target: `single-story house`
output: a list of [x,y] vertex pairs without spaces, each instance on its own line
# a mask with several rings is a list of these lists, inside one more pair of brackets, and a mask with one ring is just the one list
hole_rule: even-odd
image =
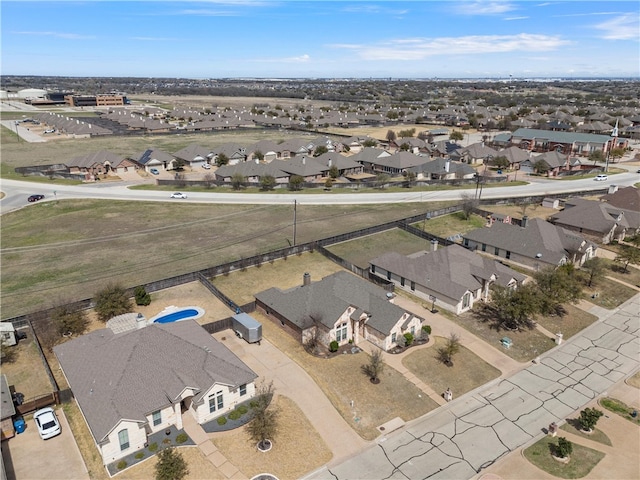
[[416,179],[439,180],[466,179],[475,178],[476,170],[468,164],[453,161],[448,158],[437,158],[407,170],[416,173]]
[[194,320],[184,320],[179,322],[160,324],[153,323],[138,329],[117,333],[108,328],[97,330],[54,347],[54,351],[105,465],[144,448],[149,435],[172,426],[181,429],[183,425],[182,415],[192,415],[198,423],[203,424],[234,409],[236,405],[254,396],[257,375],[225,346],[215,339]]
[[210,149],[196,144],[191,144],[174,153],[174,157],[192,168],[200,167],[205,164],[210,164],[214,154]]
[[316,337],[327,349],[333,340],[341,346],[351,342],[355,345],[366,340],[386,351],[398,345],[398,338],[406,333],[410,333],[416,336],[420,335],[423,319],[395,305],[386,290],[368,281],[347,272],[337,272],[313,283],[307,273],[304,277],[302,285],[284,291],[278,288],[271,288],[255,295],[256,307],[268,317],[283,327],[303,344]]
[[487,163],[490,164],[493,159],[500,154],[494,149],[485,145],[484,142],[478,142],[457,150],[451,153],[450,157],[454,160],[470,164],[483,164]]
[[108,151],[100,151],[74,158],[65,163],[71,173],[83,173],[89,176],[100,174],[107,174],[111,172],[115,174],[121,174],[130,171],[134,171],[142,167],[140,164],[134,160],[129,159]]
[[571,198],[566,201],[564,210],[551,216],[550,221],[554,224],[593,238],[597,241],[606,244],[616,240],[621,241],[628,235],[634,235],[640,232],[640,212],[622,209],[604,202],[579,198]]
[[143,166],[148,173],[153,168],[161,170],[171,170],[176,168],[177,163],[174,157],[168,153],[158,149],[147,149],[136,157],[133,159]]
[[475,248],[487,254],[506,259],[530,268],[538,269],[545,266],[558,266],[568,263],[573,263],[579,266],[596,255],[597,245],[576,233],[538,218],[529,219],[525,216],[519,225],[496,222],[487,227],[474,230],[463,235],[463,245],[469,248]]
[[621,208],[638,212],[640,212],[640,189],[632,186],[620,188],[613,192],[603,196],[600,199],[611,205]]
[[476,301],[486,301],[489,296],[489,288],[493,283],[509,288],[516,288],[525,281],[526,276],[494,260],[484,257],[455,244],[438,249],[437,242],[433,242],[432,252],[422,251],[407,256],[396,252],[388,252],[370,261],[370,273],[392,282],[398,288],[435,303],[444,308],[458,314],[471,309]]

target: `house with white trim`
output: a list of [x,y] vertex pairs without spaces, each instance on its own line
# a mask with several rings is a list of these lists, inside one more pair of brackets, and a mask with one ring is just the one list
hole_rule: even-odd
[[179,431],[183,425],[182,415],[192,415],[201,425],[233,410],[237,404],[242,403],[255,395],[256,374],[225,346],[215,339],[193,319],[178,322],[161,324],[155,323],[122,333],[116,333],[108,328],[94,331],[54,347],[54,351],[105,465],[144,448],[150,435],[174,425]]

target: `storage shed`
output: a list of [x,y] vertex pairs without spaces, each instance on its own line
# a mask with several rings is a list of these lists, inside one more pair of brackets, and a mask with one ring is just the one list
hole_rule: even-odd
[[558,209],[559,207],[559,201],[558,199],[550,198],[544,198],[542,202],[542,206],[545,208],[549,208]]

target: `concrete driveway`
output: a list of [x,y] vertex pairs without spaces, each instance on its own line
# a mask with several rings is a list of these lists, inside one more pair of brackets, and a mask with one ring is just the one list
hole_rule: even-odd
[[89,480],[89,475],[62,409],[57,409],[56,413],[63,429],[61,434],[45,441],[40,438],[33,419],[27,419],[27,427],[25,431],[8,440],[2,442],[2,453],[7,479],[27,480]]

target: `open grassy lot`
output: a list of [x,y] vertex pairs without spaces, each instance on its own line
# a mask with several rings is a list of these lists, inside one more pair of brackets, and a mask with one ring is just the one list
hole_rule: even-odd
[[438,360],[438,349],[446,345],[446,339],[442,337],[435,337],[435,344],[429,347],[417,350],[403,358],[402,363],[418,378],[437,392],[443,392],[450,387],[455,396],[459,396],[480,386],[500,376],[501,372],[497,369],[483,360],[465,347],[461,347],[459,352],[453,358],[453,366],[447,366]]
[[430,219],[424,222],[418,222],[412,226],[437,236],[445,238],[457,234],[463,234],[476,229],[485,226],[486,222],[484,218],[478,215],[471,215],[469,219],[464,218],[463,212],[458,212]]
[[598,319],[598,317],[582,310],[573,305],[568,304],[563,306],[567,314],[560,316],[559,315],[540,317],[537,320],[540,325],[553,333],[563,332],[563,338],[566,340],[590,325]]
[[317,252],[309,252],[301,255],[292,256],[272,263],[268,263],[259,268],[253,267],[244,271],[236,271],[231,274],[218,276],[212,279],[212,283],[239,305],[243,305],[254,300],[254,294],[272,287],[277,287],[285,290],[302,284],[304,273],[309,273],[312,281],[318,281],[324,277],[344,269]]
[[[419,417],[439,406],[393,368],[386,366],[380,377],[381,381],[378,385],[372,384],[369,379],[361,370],[361,366],[368,363],[368,355],[364,353],[340,355],[329,359],[319,358],[309,355],[297,341],[270,320],[255,312],[251,314],[263,324],[263,335],[307,372],[319,386],[337,410],[354,430],[366,440],[372,440],[380,434],[376,427],[392,419],[399,417],[406,421]],[[353,399],[354,409],[349,405]]]
[[604,458],[605,454],[599,451],[574,443],[573,446],[573,452],[570,457],[570,461],[566,464],[556,461],[551,455],[554,448],[557,444],[557,438],[545,437],[523,451],[524,457],[535,466],[552,475],[560,478],[575,479],[584,477]]
[[391,250],[406,255],[422,250],[428,250],[429,244],[427,241],[400,229],[393,229],[377,234],[364,237],[328,247],[329,251],[349,261],[362,268],[368,269],[370,260]]
[[[90,297],[107,282],[116,281],[128,287],[192,271],[288,246],[293,236],[293,206],[205,205],[181,203],[152,203],[81,200],[68,200],[34,205],[2,216],[2,275],[0,282],[2,293],[2,317],[7,318],[20,314],[47,308],[63,299],[74,300]],[[406,217],[408,211],[418,210],[422,212],[438,207],[434,205],[385,205],[370,206],[319,206],[297,205],[297,241],[300,243]]]
[[[473,312],[468,312],[459,316],[450,315],[445,311],[441,312],[452,320],[484,340],[491,345],[501,349],[507,355],[520,362],[526,362],[531,360],[550,349],[555,345],[554,340],[546,336],[536,329],[514,332],[501,330],[499,331],[492,327],[490,323],[481,321]],[[509,348],[505,348],[501,346],[500,340],[505,336],[511,338],[513,345]]]

